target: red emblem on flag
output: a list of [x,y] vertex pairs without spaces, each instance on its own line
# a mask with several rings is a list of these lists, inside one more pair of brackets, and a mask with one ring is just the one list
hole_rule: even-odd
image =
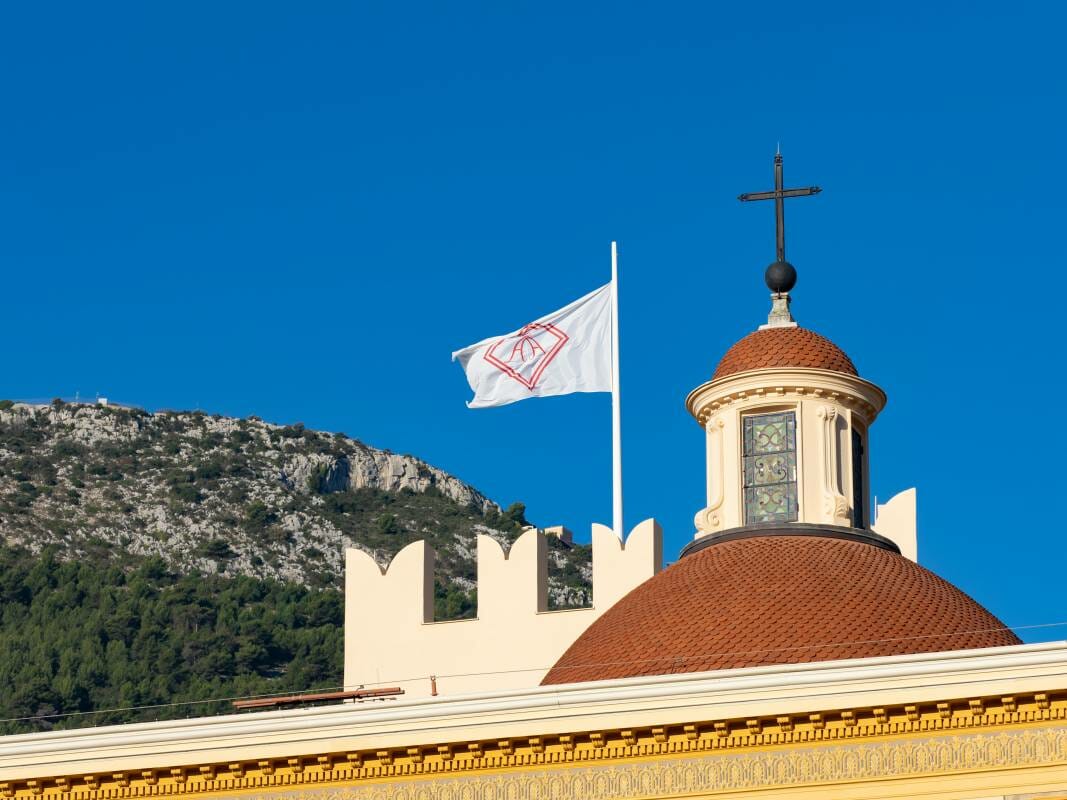
[[531,323],[516,333],[501,339],[490,347],[485,354],[485,360],[532,391],[536,386],[547,367],[569,340],[568,335],[552,324],[544,323]]

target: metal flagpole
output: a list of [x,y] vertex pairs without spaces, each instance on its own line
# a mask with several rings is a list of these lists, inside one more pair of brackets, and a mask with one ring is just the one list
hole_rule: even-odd
[[611,297],[612,329],[611,333],[612,361],[612,422],[613,444],[613,528],[620,541],[624,540],[622,483],[621,442],[621,417],[620,396],[618,286],[617,261],[617,242],[611,241]]

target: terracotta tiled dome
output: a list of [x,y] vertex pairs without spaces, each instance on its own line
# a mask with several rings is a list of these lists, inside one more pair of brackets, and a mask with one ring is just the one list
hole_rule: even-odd
[[737,373],[757,369],[777,367],[795,367],[818,368],[856,375],[857,371],[849,357],[837,346],[827,338],[801,327],[777,327],[756,331],[741,339],[728,350],[720,362],[713,376],[713,380]]
[[958,588],[893,551],[860,541],[819,536],[766,535],[714,543],[690,554],[633,590],[587,629],[550,670],[542,683],[554,684],[768,665],[955,650],[1019,644],[1019,639],[995,617]]

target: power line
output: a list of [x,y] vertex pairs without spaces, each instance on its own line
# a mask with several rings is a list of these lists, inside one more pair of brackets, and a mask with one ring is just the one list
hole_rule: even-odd
[[[833,648],[856,645],[891,643],[925,639],[943,639],[985,633],[1026,630],[1067,626],[1067,621],[1014,626],[1005,626],[937,634],[927,634],[904,637],[862,640],[853,640],[829,643],[799,645],[788,647],[738,651],[729,651],[681,656],[664,656],[655,658],[592,662],[561,666],[560,670],[573,670],[586,668],[635,665],[665,662],[676,663],[732,656],[764,654]],[[556,665],[468,673],[434,674],[436,678],[480,677],[547,670]],[[426,679],[431,676],[415,676],[408,678],[395,678],[381,683],[407,682]]]
[[321,687],[321,688],[302,690],[295,692],[282,692],[255,694],[198,700],[178,701],[168,703],[152,704],[85,711],[65,712],[58,712],[54,714],[37,715],[0,719],[0,724],[9,722],[50,720],[54,719],[115,713],[133,711],[138,711],[238,701],[242,700],[288,696],[343,690],[345,687]]
[[[676,663],[740,655],[754,655],[870,644],[884,644],[925,639],[939,639],[994,632],[1032,630],[1067,626],[1067,621],[1013,626],[1005,626],[939,634],[928,634],[904,637],[848,641],[756,650],[719,652],[682,656],[666,656],[658,658],[583,663],[563,666],[561,670],[636,665],[663,662]],[[65,712],[0,719],[0,723],[54,720],[95,715],[193,706],[252,699],[299,695],[333,691],[344,691],[354,687],[348,686],[335,686],[310,689],[293,692],[278,692],[144,705],[85,711]],[[484,677],[551,670],[551,666],[543,666],[474,672],[412,676],[405,678],[393,678],[366,685],[378,685],[404,683],[437,678]]]

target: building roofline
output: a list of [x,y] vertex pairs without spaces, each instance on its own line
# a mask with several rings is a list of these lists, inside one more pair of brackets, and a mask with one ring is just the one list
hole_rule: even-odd
[[116,770],[149,769],[208,762],[425,745],[448,741],[571,733],[576,731],[764,715],[807,713],[827,709],[1040,691],[1067,688],[1067,640],[987,649],[774,666],[555,685],[522,690],[395,701],[384,707],[346,705],[241,714],[9,736],[0,738],[0,780]]

